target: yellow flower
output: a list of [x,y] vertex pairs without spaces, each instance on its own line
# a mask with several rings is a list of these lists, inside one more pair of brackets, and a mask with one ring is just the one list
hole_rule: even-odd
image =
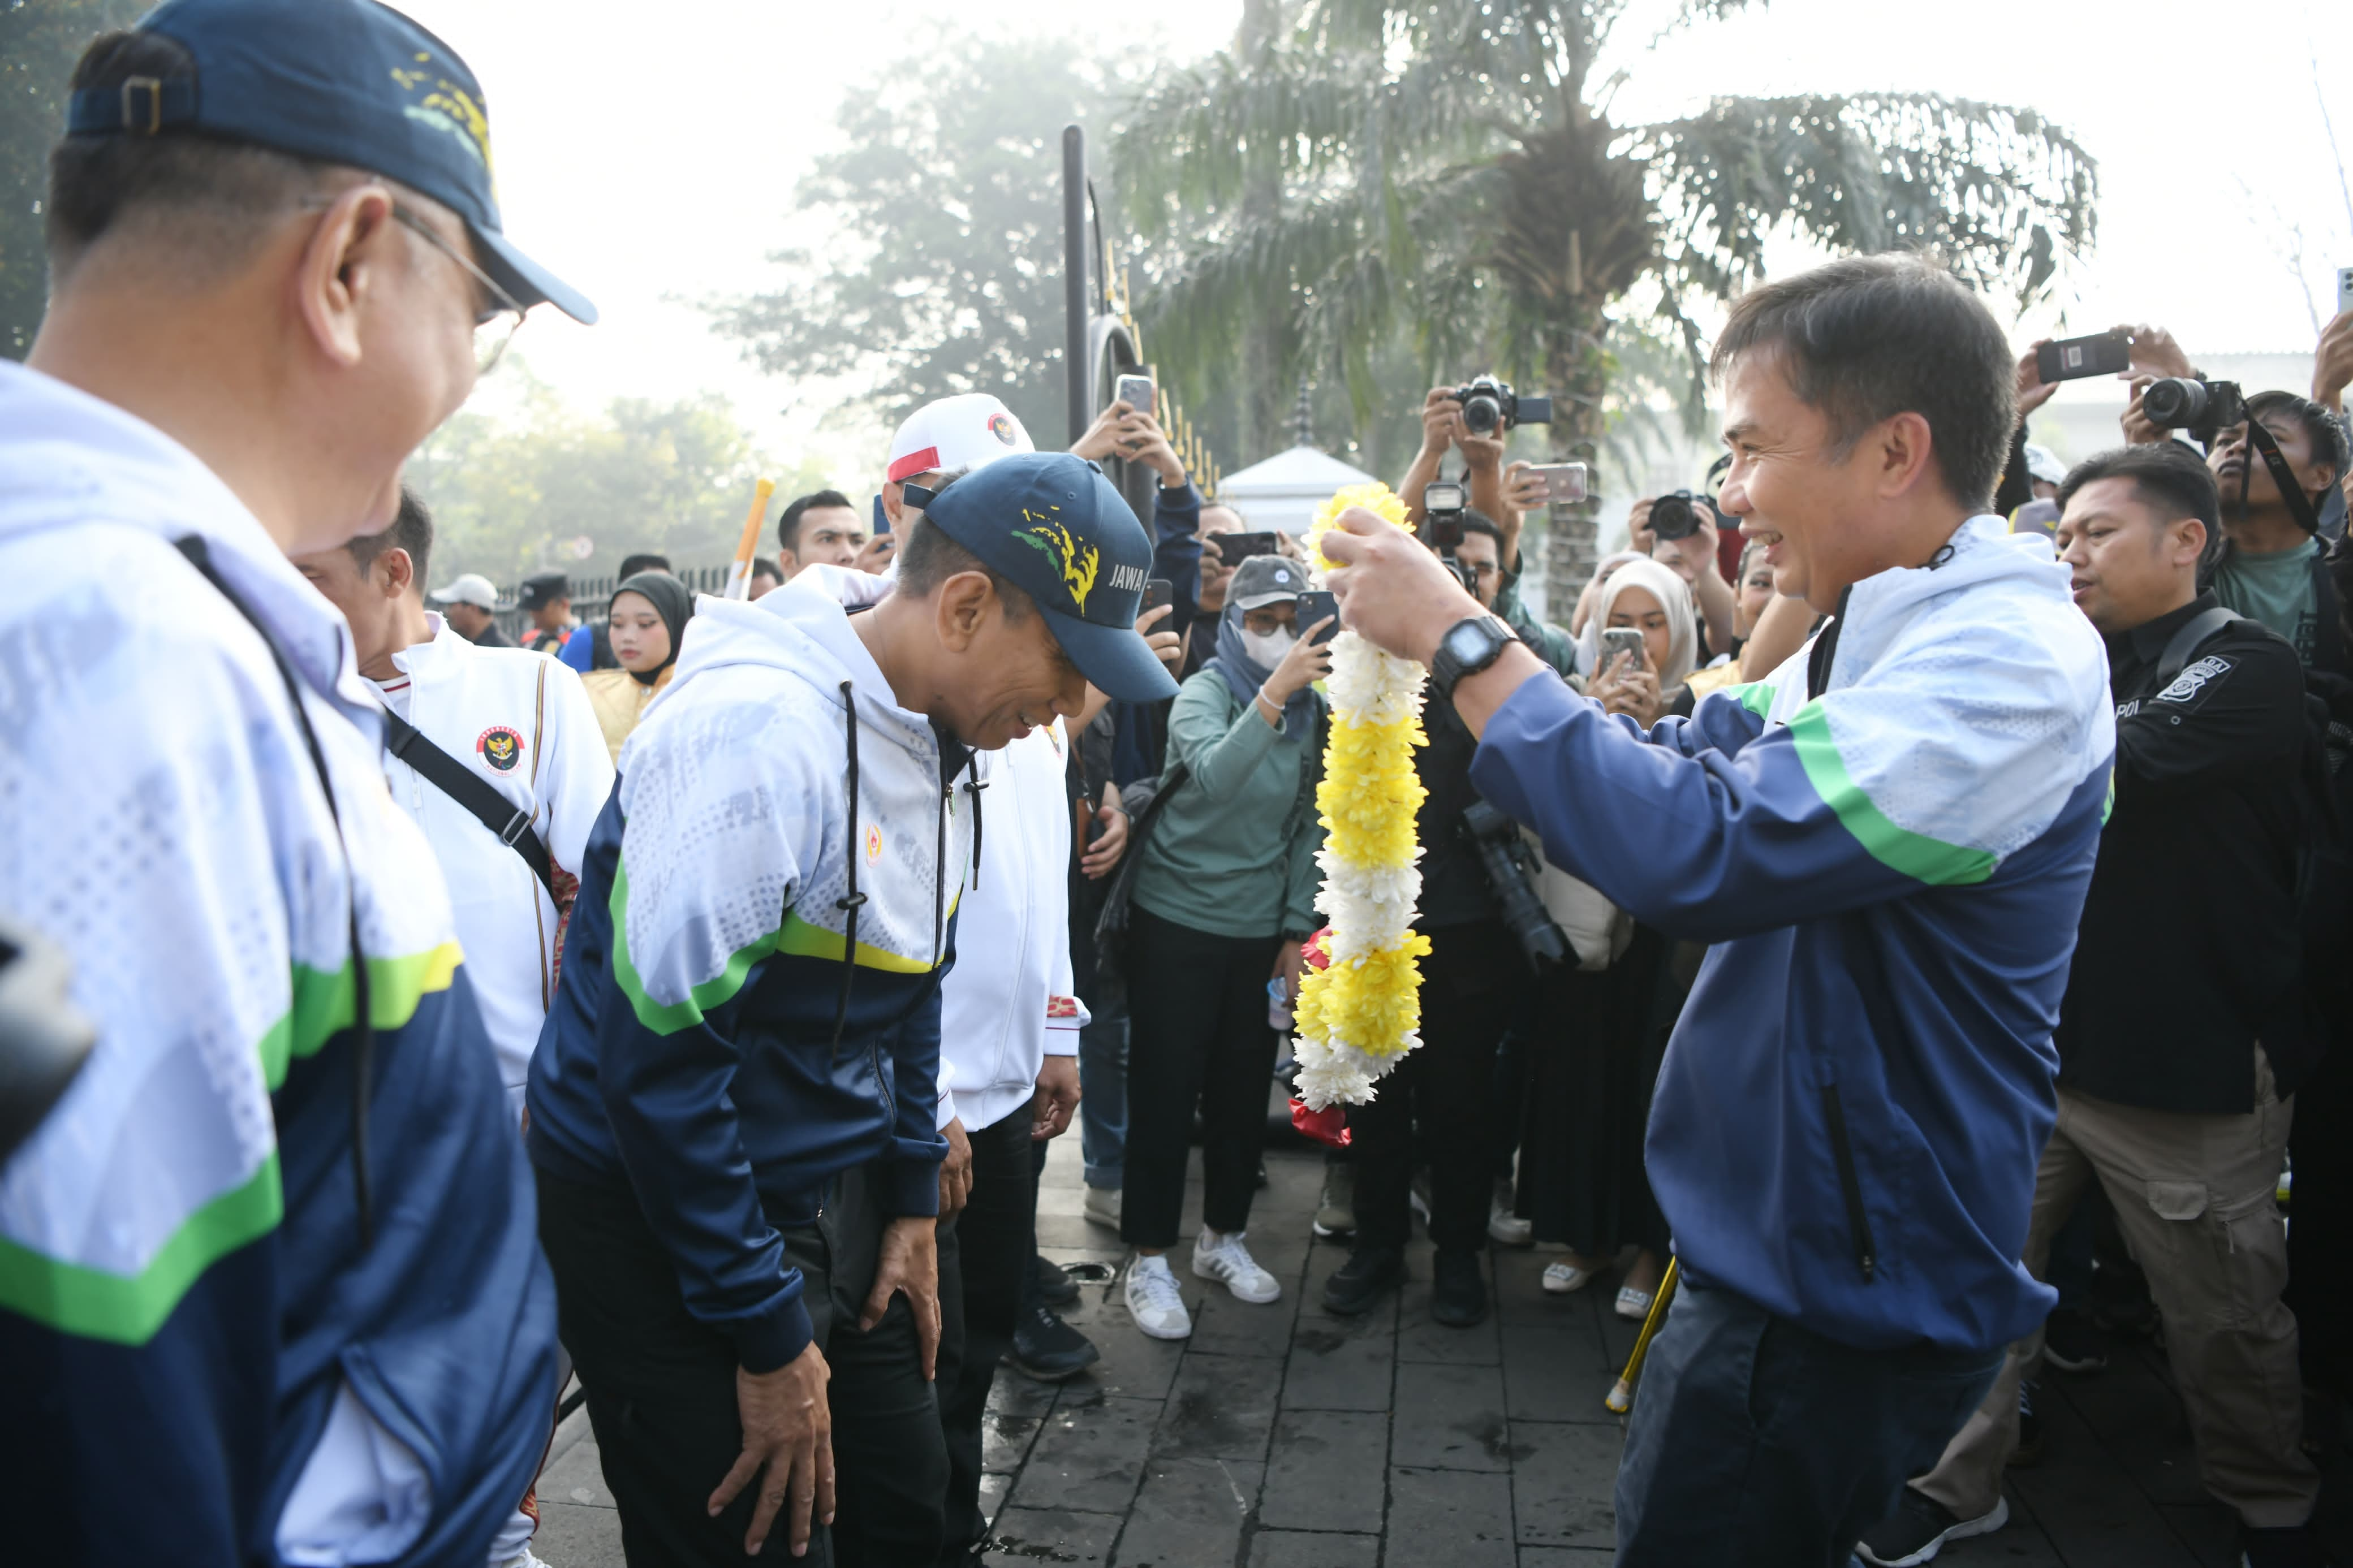
[[1365,507],[1401,529],[1409,526],[1406,503],[1383,483],[1375,481],[1340,489],[1320,508],[1311,526],[1309,536],[1312,561],[1322,569],[1329,572],[1335,564],[1323,556],[1319,542],[1321,535],[1336,522],[1340,512],[1351,507]]

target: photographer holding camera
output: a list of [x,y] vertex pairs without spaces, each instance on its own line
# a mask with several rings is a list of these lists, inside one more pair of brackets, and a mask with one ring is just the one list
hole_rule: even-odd
[[[2118,1227],[2147,1274],[2209,1492],[2241,1516],[2247,1560],[2256,1567],[2315,1561],[2304,1535],[2320,1479],[2303,1451],[2296,1321],[2279,1300],[2286,1271],[2285,1231],[2274,1201],[2296,1090],[2309,1069],[2314,1047],[2298,943],[2299,773],[2312,742],[2297,658],[2281,637],[2198,589],[2199,564],[2219,520],[2215,479],[2186,447],[2162,441],[2095,456],[2065,479],[2057,541],[2077,605],[2105,639],[2118,720],[2114,810],[2102,834],[2054,1037],[2060,1058],[2058,1123],[2041,1158],[2024,1262],[2040,1278],[2054,1237],[2094,1179],[2113,1196]],[[2008,1519],[2000,1478],[2020,1440],[2019,1385],[2042,1361],[2041,1329],[2011,1346],[2000,1377],[1931,1474],[1915,1480],[1896,1513],[1867,1534],[1861,1554],[1874,1564],[1925,1563],[1947,1542],[1996,1530]]]
[[1681,489],[1662,496],[1638,499],[1629,515],[1629,547],[1670,569],[1688,585],[1690,598],[1699,619],[1702,643],[1695,652],[1695,666],[1732,648],[1736,637],[1736,595],[1723,573],[1717,509],[1706,494]]
[[1614,1499],[1619,1565],[1836,1563],[1943,1448],[2054,1297],[2021,1268],[2036,1163],[2056,1119],[2052,1031],[2076,923],[2097,845],[2116,734],[2102,650],[2038,537],[2016,538],[1987,510],[2014,422],[2013,363],[2001,328],[1961,282],[1915,257],[1850,258],[1760,286],[1736,300],[1715,351],[1734,460],[1721,500],[1767,548],[1778,591],[1838,616],[1807,658],[1643,732],[1562,686],[1409,536],[1357,509],[1322,540],[1347,624],[1389,652],[1431,663],[1432,707],[1452,705],[1479,742],[1471,780],[1491,803],[1542,830],[1547,859],[1673,938],[1712,943],[1667,1048],[1650,1122],[1645,1168],[1673,1234],[1684,1284],[1649,1352]]
[[[1423,963],[1422,1046],[1400,1061],[1374,1100],[1348,1111],[1355,1166],[1355,1240],[1348,1261],[1325,1283],[1323,1304],[1333,1313],[1351,1317],[1366,1311],[1405,1278],[1403,1250],[1409,1235],[1409,1189],[1418,1142],[1430,1172],[1429,1230],[1435,1247],[1431,1317],[1443,1326],[1467,1328],[1484,1320],[1488,1302],[1479,1258],[1486,1245],[1495,1143],[1491,1088],[1497,1046],[1527,998],[1538,949],[1548,938],[1556,963],[1567,947],[1531,889],[1513,906],[1514,923],[1464,816],[1481,799],[1469,776],[1477,741],[1451,709],[1434,705],[1425,715],[1430,743],[1416,752],[1416,770],[1426,793],[1418,818],[1423,882],[1418,927],[1432,945]],[[1429,514],[1432,548],[1443,545],[1481,606],[1491,609],[1501,576],[1502,531],[1482,512],[1466,507],[1443,516],[1433,502]]]

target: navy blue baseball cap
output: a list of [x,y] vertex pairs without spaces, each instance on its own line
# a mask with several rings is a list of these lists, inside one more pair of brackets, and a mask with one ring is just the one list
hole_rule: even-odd
[[467,224],[481,268],[525,307],[546,301],[585,324],[596,321],[596,307],[513,246],[501,229],[484,95],[475,77],[452,48],[406,16],[375,0],[167,0],[137,23],[138,30],[170,38],[194,57],[195,74],[162,79],[142,78],[71,95],[67,135],[155,135],[183,130],[249,143],[300,157],[361,168],[398,182],[455,211]]
[[1029,453],[1004,457],[944,486],[922,515],[1033,600],[1064,652],[1088,681],[1117,700],[1142,702],[1174,697],[1178,687],[1134,626],[1152,562],[1152,547],[1134,513],[1094,463],[1066,453]]

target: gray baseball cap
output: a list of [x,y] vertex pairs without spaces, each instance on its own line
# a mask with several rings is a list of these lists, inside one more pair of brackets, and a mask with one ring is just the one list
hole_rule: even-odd
[[1246,612],[1271,605],[1295,601],[1310,586],[1304,566],[1280,555],[1250,556],[1240,567],[1227,591],[1227,601]]

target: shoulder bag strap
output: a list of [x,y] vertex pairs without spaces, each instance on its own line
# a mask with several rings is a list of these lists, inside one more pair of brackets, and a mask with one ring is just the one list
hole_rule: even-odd
[[460,762],[447,753],[400,716],[385,710],[386,751],[405,763],[472,816],[501,843],[516,850],[547,890],[552,900],[555,898],[551,860],[546,846],[532,829],[533,810],[517,807],[499,790]]
[[2169,640],[2159,660],[2156,679],[2160,689],[2171,683],[2202,644],[2242,617],[2226,607],[2217,605],[2200,613],[2183,625]]

